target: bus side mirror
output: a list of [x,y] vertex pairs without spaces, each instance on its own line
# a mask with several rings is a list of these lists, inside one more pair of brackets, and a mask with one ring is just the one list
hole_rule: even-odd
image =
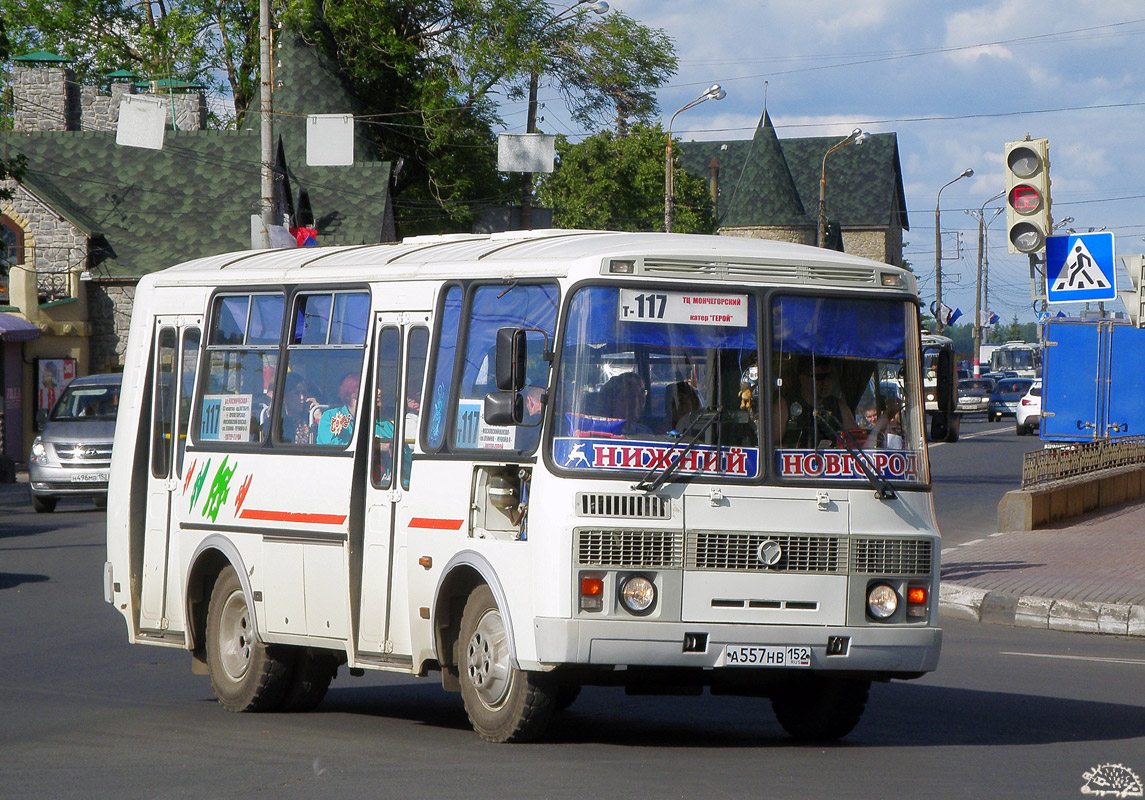
[[484,421],[490,425],[503,426],[520,425],[524,418],[524,402],[523,395],[517,391],[499,391],[486,394],[484,399],[483,414]]
[[525,381],[527,353],[528,348],[525,328],[500,328],[497,333],[495,355],[495,376],[498,389],[503,391],[518,392],[524,387]]

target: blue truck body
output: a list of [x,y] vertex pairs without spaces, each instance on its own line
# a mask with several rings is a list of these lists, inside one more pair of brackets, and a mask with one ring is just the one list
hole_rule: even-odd
[[1082,442],[1145,435],[1145,330],[1123,321],[1109,320],[1063,320],[1044,322],[1043,336],[1044,340],[1041,437],[1045,441]]

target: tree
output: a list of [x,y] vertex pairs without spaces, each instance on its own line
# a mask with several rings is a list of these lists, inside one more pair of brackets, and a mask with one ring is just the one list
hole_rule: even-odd
[[[495,101],[526,96],[532,75],[552,75],[578,122],[600,124],[607,112],[621,124],[650,117],[656,110],[652,92],[676,69],[669,38],[620,14],[604,24],[581,2],[555,12],[546,0],[271,0],[278,23],[331,55],[364,108],[366,130],[382,158],[401,166],[395,188],[395,205],[406,232],[465,228],[480,204],[503,204],[509,197],[509,182],[495,171],[495,128],[503,124]],[[70,58],[79,81],[92,84],[111,71],[125,68],[150,78],[168,76],[232,94],[239,127],[255,92],[258,67],[258,0],[145,0],[139,4],[113,0],[0,0],[0,17],[6,19],[14,52],[48,49]]]
[[[8,158],[3,151],[0,151],[0,184],[10,179],[18,180],[22,174],[25,159],[21,153],[15,157]],[[10,117],[11,113],[8,95],[0,97],[0,131],[8,129],[10,125]],[[0,15],[0,63],[6,62],[10,53],[4,18]],[[10,199],[14,194],[13,190],[0,187],[0,199]]]
[[[0,0],[0,17],[6,18],[11,51],[20,54],[44,48],[70,59],[77,78],[82,83],[99,83],[107,73],[124,68],[149,79],[170,79],[199,83],[217,92],[228,82],[238,103],[244,93],[249,102],[253,71],[257,66],[257,0],[174,0],[167,2],[126,3],[119,0]],[[254,60],[243,63],[240,56],[248,51],[255,54]]]
[[[540,201],[553,209],[556,227],[640,231],[662,230],[664,215],[664,153],[667,133],[658,125],[634,125],[626,138],[607,130],[574,145],[561,135],[557,137],[557,164],[555,170],[540,186]],[[676,215],[673,228],[679,232],[714,233],[716,222],[706,186],[702,180],[679,171],[675,180]]]

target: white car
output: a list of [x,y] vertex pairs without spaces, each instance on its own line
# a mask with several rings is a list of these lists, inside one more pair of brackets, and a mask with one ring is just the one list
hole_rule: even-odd
[[1017,407],[1015,416],[1016,422],[1016,434],[1020,436],[1032,433],[1040,427],[1041,411],[1042,379],[1036,379],[1020,400]]

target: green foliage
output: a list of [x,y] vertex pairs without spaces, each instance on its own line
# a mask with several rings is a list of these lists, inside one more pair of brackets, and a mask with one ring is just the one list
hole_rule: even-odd
[[[545,0],[271,0],[276,23],[331,53],[361,104],[368,133],[383,159],[402,165],[395,188],[395,204],[403,234],[468,228],[480,205],[515,203],[517,179],[497,174],[495,128],[503,124],[494,100],[525,98],[533,74],[557,86],[577,121],[592,127],[614,118],[622,131],[629,120],[649,120],[657,111],[653,92],[676,70],[669,37],[616,12],[600,18],[578,2],[558,10]],[[149,79],[172,77],[233,95],[238,128],[254,97],[258,78],[258,0],[170,0],[135,4],[114,0],[0,0],[0,18],[6,22],[12,53],[47,49],[70,59],[80,83],[97,84],[112,70],[127,69]]]
[[[542,183],[539,193],[541,203],[553,208],[555,227],[639,231],[664,230],[664,157],[667,135],[660,126],[635,125],[627,137],[620,137],[607,130],[573,145],[563,136],[557,136],[557,164],[554,173]],[[713,234],[716,224],[709,194],[703,181],[677,168],[674,181],[675,203],[674,231]]]

